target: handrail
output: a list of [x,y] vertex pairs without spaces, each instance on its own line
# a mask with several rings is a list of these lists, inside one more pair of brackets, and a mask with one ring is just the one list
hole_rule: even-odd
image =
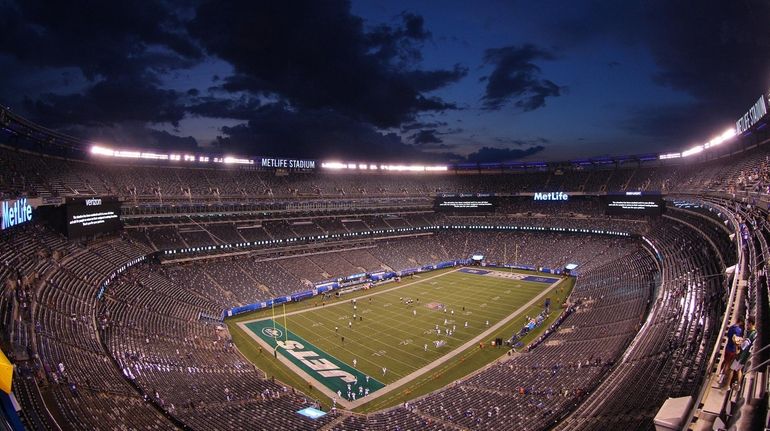
[[736,265],[736,270],[730,290],[729,298],[727,302],[727,306],[724,312],[717,339],[718,340],[714,345],[705,369],[708,370],[701,387],[693,403],[687,419],[683,423],[683,430],[687,430],[693,423],[693,419],[698,410],[707,391],[710,387],[710,377],[716,364],[716,357],[722,350],[722,339],[725,335],[729,320],[732,315],[731,312],[736,305],[736,300],[738,292],[738,283],[743,272],[744,254],[739,242],[740,240],[739,224],[735,223],[735,218],[731,212],[720,206],[707,201],[703,201],[704,204],[716,207],[730,218],[736,230],[736,234],[735,238],[738,257],[738,261]]

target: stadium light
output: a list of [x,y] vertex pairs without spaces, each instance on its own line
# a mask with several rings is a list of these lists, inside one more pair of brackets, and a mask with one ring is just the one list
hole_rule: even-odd
[[254,161],[249,159],[238,158],[229,156],[226,156],[223,161],[226,164],[254,164]]
[[321,165],[322,168],[327,169],[333,169],[337,170],[342,169],[346,169],[348,165],[338,162],[323,162]]
[[140,152],[136,151],[114,151],[114,157],[125,158],[140,158],[141,154]]
[[659,159],[662,160],[670,159],[674,159],[682,157],[682,153],[680,153],[676,152],[678,153],[673,153],[663,154],[659,156]]
[[114,151],[110,149],[96,145],[91,146],[91,154],[98,155],[110,156],[114,156]]
[[140,158],[144,159],[159,160],[168,160],[169,156],[165,154],[147,153],[142,152],[141,154],[140,152]]
[[682,152],[681,155],[683,157],[687,157],[701,152],[705,149],[703,145],[698,145],[696,146],[691,148],[687,150]]

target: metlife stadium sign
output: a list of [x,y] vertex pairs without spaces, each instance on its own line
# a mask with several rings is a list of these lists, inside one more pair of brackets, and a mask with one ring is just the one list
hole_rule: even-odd
[[767,115],[767,101],[765,95],[762,95],[746,113],[736,121],[736,134],[741,134],[748,130],[752,127],[764,117]]
[[2,202],[2,223],[0,229],[3,230],[28,222],[32,220],[32,206],[28,204],[26,198],[22,198],[15,200]]
[[535,193],[533,196],[533,200],[538,201],[569,201],[569,194],[562,192],[548,192],[546,193]]
[[261,158],[261,162],[260,166],[264,168],[294,169],[316,169],[316,162],[313,160],[280,159],[280,158]]

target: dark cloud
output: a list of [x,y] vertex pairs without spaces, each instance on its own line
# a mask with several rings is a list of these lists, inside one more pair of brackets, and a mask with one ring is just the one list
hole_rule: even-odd
[[711,109],[718,110],[724,109],[732,116],[740,115],[769,85],[768,72],[770,68],[770,33],[767,29],[767,22],[770,17],[770,2],[755,0],[741,0],[726,2],[715,0],[700,1],[696,9],[683,2],[665,2],[658,0],[649,5],[651,26],[655,31],[650,31],[648,43],[659,69],[655,76],[656,82],[689,93],[701,101],[720,104]]
[[169,123],[176,126],[186,113],[178,92],[159,88],[148,79],[134,78],[121,78],[101,81],[88,88],[83,92],[63,95],[49,93],[43,95],[38,99],[27,99],[24,104],[24,108],[36,121],[53,128],[76,125],[91,126],[113,125],[120,122],[139,121],[149,123]]
[[509,146],[517,146],[521,147],[526,146],[528,147],[533,146],[544,145],[550,143],[550,140],[540,137],[529,139],[523,139],[503,137],[497,137],[493,140],[498,144]]
[[432,128],[443,127],[448,125],[448,123],[441,121],[425,122],[421,122],[417,121],[417,122],[402,124],[400,128],[402,132],[407,132],[418,129],[427,128]]
[[221,136],[216,139],[215,146],[221,150],[241,154],[274,155],[348,161],[382,161],[403,162],[407,160],[415,162],[435,162],[464,161],[465,157],[449,151],[455,147],[442,142],[439,131],[431,130],[416,134],[421,136],[411,143],[405,143],[400,136],[394,133],[383,133],[370,125],[353,120],[332,110],[306,111],[296,112],[279,103],[261,106],[249,121],[232,127],[223,127]]
[[195,115],[203,117],[246,120],[252,117],[261,104],[258,99],[250,97],[244,97],[237,99],[225,99],[208,96],[200,98],[194,100],[187,108],[189,112]]
[[549,52],[530,44],[520,46],[511,46],[493,49],[486,49],[483,63],[494,66],[494,70],[486,79],[487,83],[483,100],[483,107],[488,110],[500,110],[508,101],[514,101],[515,106],[526,111],[531,111],[545,106],[545,97],[557,97],[561,95],[561,87],[549,80],[540,78],[541,69],[533,62],[539,60],[553,60],[554,56]]
[[87,126],[75,125],[59,128],[61,132],[88,142],[96,142],[107,145],[128,148],[162,149],[184,151],[191,151],[200,150],[197,140],[191,136],[178,136],[167,131],[148,127],[142,122],[125,122],[114,125],[95,125]]
[[522,149],[499,148],[489,147],[483,147],[477,151],[470,154],[466,157],[467,161],[479,163],[498,162],[512,161],[536,154],[544,150],[546,148],[540,145]]
[[[148,129],[149,135],[149,142],[147,147],[152,148],[164,148],[179,150],[190,150],[190,151],[199,149],[197,140],[191,136],[180,136],[172,134],[166,131],[150,129]],[[136,142],[136,139],[132,139],[132,142]]]
[[200,5],[189,29],[209,53],[229,62],[235,69],[235,75],[227,79],[222,88],[228,91],[249,91],[285,97],[297,109],[318,110],[331,109],[357,120],[371,123],[379,127],[394,127],[411,120],[420,112],[456,109],[455,105],[434,97],[427,97],[421,92],[439,88],[464,76],[464,69],[458,67],[449,71],[414,72],[413,63],[419,59],[419,43],[428,37],[422,18],[412,14],[402,14],[398,26],[381,25],[367,31],[361,18],[351,15],[349,2],[341,0],[285,2],[244,0],[229,2],[225,5],[218,1],[208,0]]
[[409,12],[403,12],[401,15],[404,25],[404,32],[407,37],[417,40],[424,40],[430,37],[431,33],[425,29],[423,17]]
[[426,145],[439,144],[443,142],[443,141],[438,135],[435,129],[424,129],[415,134],[411,136],[412,143],[416,145]]
[[[176,91],[163,88],[161,77],[178,70],[191,67],[203,60],[203,51],[187,33],[181,16],[191,9],[185,4],[150,1],[124,2],[97,2],[82,0],[59,2],[36,0],[0,1],[0,57],[11,59],[8,69],[18,71],[33,70],[40,79],[59,74],[63,82],[58,86],[40,85],[37,90],[28,87],[4,88],[0,95],[29,118],[48,127],[67,131],[88,138],[105,135],[131,145],[153,143],[175,147],[197,145],[193,139],[175,137],[167,132],[155,131],[145,125],[166,123],[176,126],[185,115],[184,96]],[[197,90],[191,89],[186,96],[196,96]],[[132,137],[142,141],[130,142]]]
[[442,88],[450,84],[458,81],[467,75],[468,69],[458,64],[456,64],[452,70],[437,70],[427,71],[417,70],[405,73],[405,77],[415,90],[422,92],[427,92]]
[[332,110],[323,110],[295,112],[280,104],[262,105],[247,122],[231,127],[222,127],[222,134],[214,144],[223,150],[246,154],[280,155],[293,157],[353,159],[370,160],[374,157],[384,160],[402,160],[412,157],[419,157],[423,154],[411,146],[403,143],[398,135],[379,132],[373,126],[353,120]]
[[657,68],[650,78],[658,84],[684,93],[693,98],[694,102],[635,108],[630,112],[626,127],[644,136],[655,135],[670,142],[680,139],[688,141],[706,139],[744,112],[770,84],[767,73],[770,68],[770,34],[767,30],[767,21],[770,16],[770,3],[762,0],[702,0],[694,7],[692,3],[680,1],[656,0],[633,2],[611,2],[596,0],[589,0],[574,8],[577,13],[551,24],[558,34],[558,43],[581,43],[599,40],[617,40],[629,45],[642,46],[649,51]]
[[188,66],[203,56],[201,50],[186,34],[177,13],[181,10],[178,5],[173,7],[166,2],[149,1],[121,2],[76,0],[63,2],[38,0],[4,1],[0,5],[0,51],[12,55],[24,63],[47,67],[77,67],[90,79],[141,74],[145,75],[152,71],[163,71]]

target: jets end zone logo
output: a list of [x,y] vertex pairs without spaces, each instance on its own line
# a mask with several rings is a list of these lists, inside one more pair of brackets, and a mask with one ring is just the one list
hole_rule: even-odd
[[281,330],[276,328],[263,328],[261,333],[267,337],[277,339],[283,336],[283,334]]

